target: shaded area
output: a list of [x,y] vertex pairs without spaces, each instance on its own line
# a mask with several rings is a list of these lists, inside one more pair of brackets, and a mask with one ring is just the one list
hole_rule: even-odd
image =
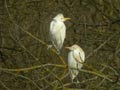
[[[62,90],[60,89],[70,90],[70,88],[88,90],[120,90],[120,41],[120,1],[118,0],[1,0],[0,3],[0,77],[0,90]],[[69,17],[73,20],[65,22],[67,29],[67,34],[61,54],[60,56],[55,53],[57,52],[53,49],[51,50],[47,50],[47,45],[51,43],[48,36],[49,30],[49,26],[51,19],[59,13],[63,13],[65,17]],[[86,53],[86,61],[83,68],[80,72],[78,78],[80,82],[79,84],[75,83],[71,83],[70,77],[69,77],[67,69],[61,61],[63,58],[67,64],[67,52],[64,47],[75,44],[75,43],[81,46]]]

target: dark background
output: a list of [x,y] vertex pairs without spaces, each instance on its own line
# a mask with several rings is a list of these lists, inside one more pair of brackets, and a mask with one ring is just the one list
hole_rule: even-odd
[[[120,0],[1,0],[0,3],[0,90],[64,90],[108,90],[120,90],[120,78],[119,80],[120,74]],[[66,46],[70,46],[74,44],[77,44],[81,46],[85,52],[86,56],[86,61],[83,69],[88,71],[80,71],[78,78],[80,82],[79,84],[75,83],[71,83],[71,81],[66,67],[56,66],[59,65],[64,66],[60,58],[62,58],[67,64],[67,55],[68,51],[63,48]],[[57,55],[54,49],[47,50],[47,45],[51,43],[48,36],[49,32],[49,27],[51,20],[59,13],[63,13],[64,16],[72,19],[69,21],[65,22],[67,29],[67,35],[60,56]],[[94,73],[89,73],[89,71],[92,72]]]

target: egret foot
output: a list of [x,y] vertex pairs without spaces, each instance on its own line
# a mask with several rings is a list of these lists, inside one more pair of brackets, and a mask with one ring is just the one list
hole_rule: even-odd
[[47,49],[48,51],[51,47],[52,49],[52,45],[48,45]]
[[81,82],[77,79],[76,84],[77,82],[77,84]]
[[72,83],[79,84],[80,82],[77,78],[76,80],[72,80]]

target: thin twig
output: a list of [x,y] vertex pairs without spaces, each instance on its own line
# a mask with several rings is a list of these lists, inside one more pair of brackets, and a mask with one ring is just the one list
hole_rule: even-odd
[[23,68],[13,69],[1,68],[0,69],[1,71],[5,71],[16,72],[26,71],[38,69],[42,67],[50,66],[61,67],[66,67],[62,65],[52,64],[43,64],[45,65],[32,66],[27,68]]
[[12,90],[9,88],[0,80],[0,82],[5,89],[8,90]]
[[3,71],[6,73],[16,76],[23,78],[29,81],[35,85],[39,90],[42,90],[34,81],[27,77],[22,75],[11,73],[13,72]]
[[89,54],[86,58],[87,59],[99,50],[109,41],[116,35],[119,34],[117,33],[119,32],[115,33],[112,35],[106,40],[101,44],[98,46],[100,47],[98,47]]

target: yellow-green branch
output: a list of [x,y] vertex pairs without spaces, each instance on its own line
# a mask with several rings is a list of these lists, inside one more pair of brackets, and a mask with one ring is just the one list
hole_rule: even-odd
[[12,69],[4,68],[0,68],[0,70],[5,71],[18,72],[22,71],[26,71],[38,69],[42,67],[50,66],[61,67],[63,68],[67,66],[64,65],[52,64],[47,64],[43,65],[33,66],[32,67],[24,68]]

